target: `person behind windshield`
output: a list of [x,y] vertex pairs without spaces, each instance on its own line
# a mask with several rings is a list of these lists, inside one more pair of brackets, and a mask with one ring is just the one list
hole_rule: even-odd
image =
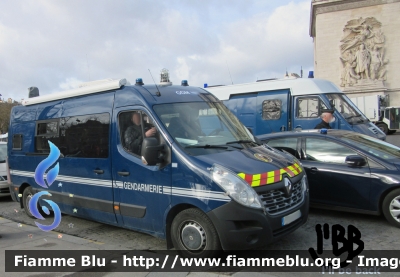
[[334,110],[323,109],[322,112],[321,117],[321,121],[320,123],[316,125],[314,129],[321,129],[323,128],[328,129],[332,129],[329,123],[333,123],[335,121],[335,117],[333,116]]
[[181,108],[179,112],[179,118],[176,117],[172,119],[170,124],[168,128],[172,136],[175,137],[198,140],[198,136],[203,136],[205,135],[202,131],[200,124],[198,120],[198,110],[186,106]]
[[[126,129],[124,136],[125,147],[131,152],[137,155],[141,155],[141,149],[143,140],[140,114],[137,112],[133,112],[132,115],[131,120],[133,124]],[[155,136],[156,132],[157,132],[156,128],[147,123],[144,123],[145,138],[146,137],[150,137]]]

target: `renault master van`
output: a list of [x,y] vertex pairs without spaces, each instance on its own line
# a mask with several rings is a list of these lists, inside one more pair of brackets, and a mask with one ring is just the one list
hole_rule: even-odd
[[[51,194],[48,198],[55,202],[63,213],[147,233],[167,240],[167,248],[173,247],[189,256],[199,257],[208,255],[210,250],[233,250],[254,248],[270,243],[294,231],[307,221],[309,197],[307,179],[301,164],[294,157],[259,143],[247,129],[218,99],[204,89],[188,86],[186,81],[179,85],[143,85],[142,79],[137,79],[136,85],[128,85],[125,79],[92,82],[73,90],[30,98],[12,109],[8,146],[8,160],[10,175],[10,189],[12,197],[32,217],[29,204],[34,194],[44,189],[35,182],[36,167],[49,155],[52,143],[60,152],[57,162],[59,170],[55,180],[47,189]],[[48,179],[54,165],[42,174]]]

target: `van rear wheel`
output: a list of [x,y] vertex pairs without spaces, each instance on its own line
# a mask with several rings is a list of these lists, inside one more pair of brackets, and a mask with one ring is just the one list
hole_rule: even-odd
[[25,188],[23,192],[23,203],[25,212],[29,217],[34,218],[35,218],[30,211],[29,207],[29,203],[32,198],[34,194],[32,189],[29,185],[29,187]]
[[220,241],[216,230],[208,216],[198,209],[192,208],[181,211],[174,219],[171,226],[171,238],[174,246],[183,257],[215,257],[221,250]]

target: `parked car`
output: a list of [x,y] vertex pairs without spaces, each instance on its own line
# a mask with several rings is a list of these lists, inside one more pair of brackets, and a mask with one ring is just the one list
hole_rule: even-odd
[[7,151],[7,143],[5,142],[1,142],[0,140],[0,197],[9,196],[10,196],[9,185],[7,181],[6,163]]
[[375,138],[351,131],[322,129],[320,130],[312,130],[284,132],[258,136],[260,140],[272,147],[288,152],[299,159],[306,171],[309,182],[310,196],[310,205],[316,207],[378,215],[383,213],[387,220],[396,227],[400,227],[400,148]]

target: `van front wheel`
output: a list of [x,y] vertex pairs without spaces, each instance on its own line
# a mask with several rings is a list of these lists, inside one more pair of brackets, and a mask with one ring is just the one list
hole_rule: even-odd
[[388,128],[388,126],[384,123],[377,123],[376,126],[380,129],[387,135],[389,131]]
[[201,211],[194,208],[190,208],[179,213],[174,219],[171,226],[171,238],[174,246],[182,256],[189,257],[213,257],[219,254],[221,247],[218,235],[216,230],[210,219]]

